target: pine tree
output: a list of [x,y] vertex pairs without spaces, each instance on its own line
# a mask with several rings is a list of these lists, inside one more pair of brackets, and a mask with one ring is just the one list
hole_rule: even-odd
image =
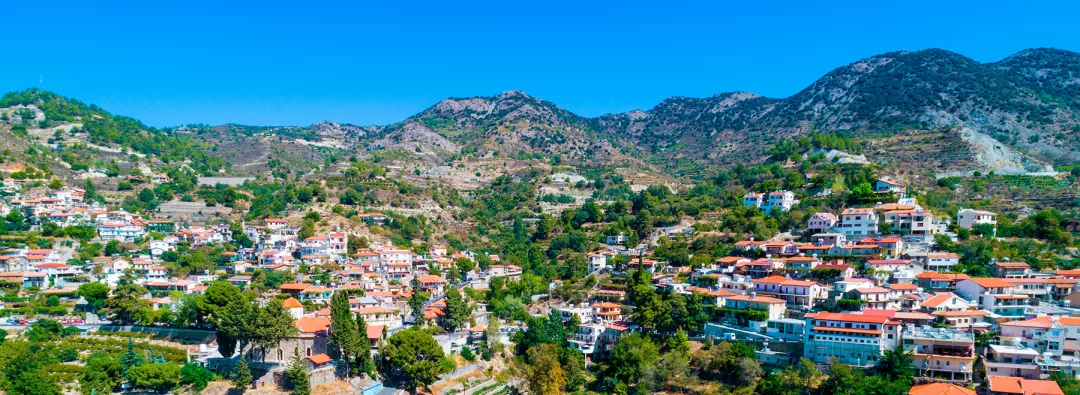
[[350,357],[357,355],[356,351],[360,341],[360,333],[350,307],[348,294],[339,291],[334,294],[331,301],[331,321],[330,332],[328,341],[330,345],[334,346],[337,351],[337,356],[345,362],[346,375],[351,375],[351,370],[349,365]]
[[253,377],[249,368],[243,355],[241,353],[240,359],[234,370],[233,374],[234,388],[242,394],[246,391],[253,381]]
[[293,391],[293,395],[310,395],[310,381],[305,360],[301,357],[298,348],[284,373]]
[[127,347],[127,351],[121,356],[120,361],[123,366],[124,377],[128,379],[128,372],[131,367],[142,365],[143,363],[143,359],[141,355],[135,351],[133,340],[130,336]]
[[356,316],[356,326],[358,330],[358,342],[355,350],[356,354],[355,356],[357,367],[361,373],[371,373],[375,368],[374,362],[371,356],[370,347],[370,342],[367,336],[367,325],[362,316],[358,314]]
[[446,315],[444,318],[444,327],[449,332],[453,332],[461,328],[464,324],[469,314],[468,306],[459,292],[456,289],[452,288],[446,292]]

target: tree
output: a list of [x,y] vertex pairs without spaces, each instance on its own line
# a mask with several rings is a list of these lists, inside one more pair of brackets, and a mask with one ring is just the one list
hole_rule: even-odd
[[237,347],[237,351],[243,354],[249,343],[255,339],[255,327],[259,314],[257,306],[251,301],[244,297],[240,297],[227,305],[220,318],[217,327],[218,332],[228,338],[236,341]]
[[[275,300],[267,303],[263,308],[258,309],[254,332],[253,341],[260,349],[264,350],[279,344],[281,340],[294,335],[299,331],[295,326],[293,317],[286,311],[285,311],[281,302]],[[265,352],[261,353],[265,359]]]
[[207,386],[209,382],[215,380],[215,374],[209,370],[195,363],[186,363],[180,370],[180,378],[179,383],[185,385],[191,385],[196,392],[201,392]]
[[178,385],[180,374],[180,366],[174,363],[164,363],[156,364],[148,364],[132,367],[128,373],[133,385],[138,388],[147,388],[161,393],[165,393]]
[[356,325],[359,336],[359,341],[355,350],[356,354],[356,366],[359,372],[371,374],[376,369],[371,354],[370,342],[367,336],[367,325],[362,315],[356,314]]
[[613,349],[611,356],[611,364],[615,370],[615,377],[626,383],[636,383],[645,376],[648,370],[655,366],[659,353],[658,347],[647,337],[639,333],[634,333],[620,338]]
[[142,298],[148,291],[142,286],[133,282],[128,282],[120,285],[114,290],[111,297],[107,299],[106,305],[112,315],[114,320],[123,323],[129,324],[134,322],[137,313],[144,308],[148,308],[150,304],[147,300]]
[[915,374],[912,355],[906,352],[900,346],[886,351],[875,368],[876,374],[893,381],[902,380],[910,380]]
[[235,389],[242,394],[249,388],[253,380],[253,377],[251,372],[242,353],[238,363],[235,367],[233,373],[232,378],[234,382],[234,389]]
[[430,296],[425,292],[421,292],[419,282],[416,276],[413,277],[411,285],[412,293],[407,303],[411,309],[416,323],[419,323],[422,319],[423,312],[422,309]]
[[457,289],[451,287],[446,293],[446,314],[443,320],[444,328],[449,332],[454,332],[462,327],[468,318],[469,312],[469,307]]
[[438,375],[449,371],[441,363],[444,357],[442,348],[430,333],[415,326],[398,332],[389,338],[383,353],[392,370],[406,378],[408,386],[413,389],[430,385],[438,379]]
[[310,379],[307,370],[307,362],[300,356],[299,349],[290,361],[290,362],[284,373],[288,383],[291,388],[294,395],[310,395]]
[[142,355],[135,351],[133,339],[129,337],[129,341],[127,346],[127,350],[120,358],[120,362],[123,368],[124,377],[130,380],[129,372],[131,368],[142,365],[143,361]]
[[528,355],[529,365],[528,363],[527,378],[531,392],[539,394],[563,394],[566,386],[566,374],[559,361],[561,350],[557,346],[550,344],[543,344],[530,349]]
[[108,353],[101,352],[91,355],[87,360],[86,365],[79,377],[80,387],[80,392],[85,395],[89,395],[96,390],[99,393],[111,393],[113,388],[120,384],[124,375],[124,367],[118,359],[110,357]]
[[96,311],[96,310],[104,307],[110,291],[108,286],[99,282],[92,282],[88,283],[85,283],[79,286],[76,293],[87,301],[90,306]]
[[361,341],[367,339],[362,339],[358,328],[349,304],[349,295],[343,291],[338,291],[333,294],[331,301],[331,322],[328,343],[332,346],[336,353],[345,363],[345,369],[346,375],[351,375],[351,371],[349,366],[349,362],[352,356],[356,356]]
[[54,320],[48,319],[41,319],[31,324],[27,334],[28,339],[32,342],[40,343],[59,339],[63,337],[64,331],[63,325]]
[[475,269],[475,263],[470,259],[465,257],[461,257],[456,260],[455,265],[460,272],[464,275],[466,275],[471,272]]
[[206,320],[214,324],[218,324],[222,314],[230,302],[238,300],[241,294],[241,290],[228,281],[217,281],[210,284],[204,292],[202,297],[196,300],[198,310],[201,315],[206,317]]
[[852,370],[850,366],[840,363],[834,359],[829,366],[829,376],[818,389],[819,394],[855,395],[862,393],[861,388],[864,377],[860,372]]
[[104,254],[107,256],[113,256],[119,254],[120,251],[119,246],[120,244],[118,240],[111,240],[105,245]]

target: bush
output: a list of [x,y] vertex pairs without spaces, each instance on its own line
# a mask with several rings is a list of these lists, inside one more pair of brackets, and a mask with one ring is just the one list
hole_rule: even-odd
[[148,364],[131,367],[128,371],[128,375],[133,385],[138,388],[151,389],[158,392],[165,393],[177,386],[180,375],[180,369],[179,365],[172,363],[165,363],[163,364]]

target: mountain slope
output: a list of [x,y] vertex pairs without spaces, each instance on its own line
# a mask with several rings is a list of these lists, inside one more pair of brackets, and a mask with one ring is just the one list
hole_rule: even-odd
[[649,110],[601,116],[592,121],[596,129],[609,136],[630,136],[639,147],[657,155],[660,161],[683,158],[714,163],[732,159],[750,160],[761,157],[762,149],[779,137],[802,134],[812,129],[828,132],[853,131],[869,134],[889,133],[902,130],[940,129],[959,124],[990,135],[1014,147],[1049,160],[1074,161],[1080,158],[1080,147],[1076,132],[1080,123],[1078,54],[1066,51],[1041,49],[1024,51],[997,63],[980,63],[958,54],[938,49],[913,52],[893,52],[861,60],[834,70],[793,96],[783,99],[769,99],[746,93],[729,93],[701,99],[671,97]]

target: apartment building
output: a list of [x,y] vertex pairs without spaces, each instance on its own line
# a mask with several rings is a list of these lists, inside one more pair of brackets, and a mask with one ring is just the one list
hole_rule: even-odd
[[946,328],[934,328],[926,326],[918,327],[911,326],[904,329],[902,346],[904,351],[912,354],[912,363],[918,375],[924,377],[938,377],[954,380],[970,381],[973,376],[973,366],[975,361],[974,338],[973,333]]
[[753,280],[754,288],[754,292],[759,295],[769,296],[784,300],[789,308],[795,307],[809,310],[814,304],[824,296],[824,287],[816,282],[796,280],[780,276],[771,276],[765,278]]
[[996,278],[970,278],[957,283],[955,292],[970,302],[974,302],[979,308],[990,312],[992,318],[1006,320],[1024,319],[1029,297],[1025,295],[1014,295],[1013,290],[1016,286],[1002,279]]
[[804,342],[804,357],[818,364],[828,364],[835,358],[838,362],[854,366],[874,366],[885,351],[893,349],[899,345],[902,328],[898,322],[882,316],[819,312],[805,315],[807,332]]

